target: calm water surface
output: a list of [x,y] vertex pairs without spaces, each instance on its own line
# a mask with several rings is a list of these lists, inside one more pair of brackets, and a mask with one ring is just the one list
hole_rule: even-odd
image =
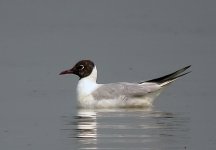
[[99,110],[95,111],[87,110],[79,110],[75,116],[64,116],[65,125],[62,131],[68,138],[68,140],[74,143],[78,149],[161,149],[168,150],[177,149],[182,150],[187,148],[190,138],[190,129],[189,124],[190,120],[189,116],[183,113],[178,113],[162,112],[153,110],[133,109],[119,109],[115,110]]

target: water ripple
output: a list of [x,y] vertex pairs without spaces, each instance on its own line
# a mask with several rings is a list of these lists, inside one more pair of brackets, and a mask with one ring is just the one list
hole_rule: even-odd
[[183,114],[175,114],[167,112],[163,112],[150,110],[134,109],[102,110],[95,111],[89,110],[85,110],[79,109],[75,117],[68,117],[66,121],[64,130],[69,131],[70,135],[69,138],[73,138],[75,140],[79,143],[79,149],[167,149],[184,149],[188,142],[189,138],[189,118]]

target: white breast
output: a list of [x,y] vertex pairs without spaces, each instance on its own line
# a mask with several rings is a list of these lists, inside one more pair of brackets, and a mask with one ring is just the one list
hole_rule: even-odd
[[95,91],[100,85],[96,83],[97,76],[97,72],[96,67],[95,67],[92,72],[88,77],[83,78],[80,80],[79,81],[77,87],[77,98],[79,102],[79,105],[82,107],[94,107],[95,101],[92,95],[91,95],[93,91]]

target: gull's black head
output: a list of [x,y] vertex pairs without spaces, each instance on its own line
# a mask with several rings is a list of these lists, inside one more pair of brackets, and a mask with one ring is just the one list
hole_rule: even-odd
[[91,60],[82,60],[80,61],[72,68],[68,70],[66,70],[60,73],[59,75],[70,74],[74,74],[80,77],[80,79],[88,76],[92,73],[92,69],[93,70],[95,65],[94,64]]

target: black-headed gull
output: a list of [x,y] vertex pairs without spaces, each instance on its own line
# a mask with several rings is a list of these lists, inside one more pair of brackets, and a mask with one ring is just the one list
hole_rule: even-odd
[[174,81],[178,78],[189,73],[190,72],[182,73],[191,66],[185,67],[175,72],[159,78],[146,81],[142,82],[133,83],[123,82],[112,83],[106,84],[97,84],[96,79],[97,81],[97,72],[96,65],[90,60],[81,60],[71,69],[61,72],[60,75],[69,74],[74,74],[80,77],[77,87],[77,96],[80,107],[85,108],[109,108],[132,107],[147,107],[152,106],[153,101],[161,92],[165,87]]

